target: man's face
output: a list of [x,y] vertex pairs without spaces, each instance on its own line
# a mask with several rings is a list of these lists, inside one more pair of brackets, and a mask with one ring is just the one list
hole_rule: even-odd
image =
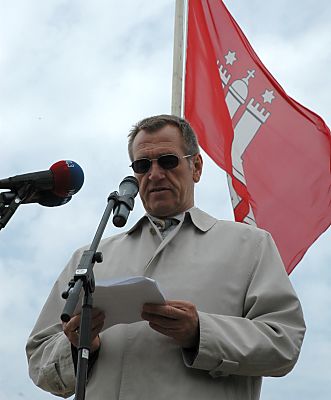
[[178,166],[173,169],[167,170],[160,167],[156,160],[153,161],[150,170],[143,174],[134,174],[139,182],[139,191],[145,210],[150,214],[157,217],[162,217],[173,216],[182,212],[188,209],[194,205],[194,183],[199,181],[202,169],[202,159],[200,153],[190,158],[185,159],[181,158],[186,155],[183,140],[180,132],[178,128],[172,125],[168,125],[155,132],[150,133],[143,130],[139,131],[133,142],[132,149],[134,160],[145,158],[154,159],[167,154],[175,154],[180,158]]

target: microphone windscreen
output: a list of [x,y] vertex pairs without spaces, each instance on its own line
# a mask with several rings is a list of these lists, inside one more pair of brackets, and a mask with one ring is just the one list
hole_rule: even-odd
[[43,206],[50,207],[55,207],[63,205],[67,203],[71,200],[72,196],[65,197],[61,197],[57,196],[51,192],[39,192],[38,201],[39,204]]
[[79,165],[75,162],[70,160],[64,160],[54,163],[50,168],[53,174],[54,184],[52,192],[57,196],[64,198],[69,197],[78,192],[82,186],[84,182],[84,175],[83,171]]
[[127,178],[126,176],[120,184],[119,189],[120,196],[121,195],[129,194],[132,195],[134,197],[136,196],[139,190],[139,186],[138,181],[135,177],[131,176],[127,176]]

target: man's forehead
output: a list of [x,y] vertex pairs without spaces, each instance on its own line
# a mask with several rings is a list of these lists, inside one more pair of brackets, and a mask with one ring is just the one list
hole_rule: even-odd
[[178,128],[170,125],[168,125],[156,131],[140,130],[137,134],[133,142],[132,148],[134,153],[145,151],[159,151],[163,153],[168,150],[172,152],[176,150],[177,152],[183,150],[184,146],[184,142],[180,132]]

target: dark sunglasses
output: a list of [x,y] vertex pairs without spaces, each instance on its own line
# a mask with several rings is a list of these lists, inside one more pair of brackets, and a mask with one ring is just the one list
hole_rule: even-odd
[[140,174],[147,173],[150,169],[152,165],[152,161],[156,160],[157,161],[159,166],[164,169],[167,170],[173,169],[177,167],[180,159],[189,158],[187,157],[191,157],[194,155],[187,155],[180,157],[174,154],[164,154],[166,155],[161,155],[160,157],[152,159],[146,158],[136,159],[138,160],[133,161],[131,165],[130,165],[135,173]]

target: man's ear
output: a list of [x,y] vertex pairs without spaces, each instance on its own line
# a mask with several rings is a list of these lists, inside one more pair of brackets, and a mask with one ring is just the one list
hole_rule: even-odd
[[195,183],[199,182],[200,178],[202,173],[203,161],[201,154],[196,154],[198,155],[195,155],[192,161],[193,161],[193,180]]

